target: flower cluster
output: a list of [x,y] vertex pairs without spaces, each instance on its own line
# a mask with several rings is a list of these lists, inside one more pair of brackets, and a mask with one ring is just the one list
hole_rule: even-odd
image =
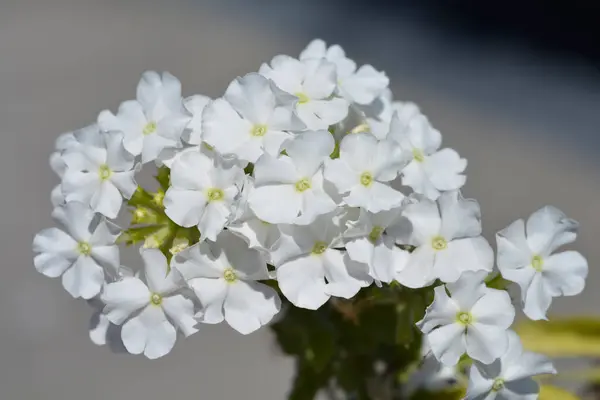
[[[588,268],[586,260],[576,251],[554,252],[575,239],[578,224],[553,207],[541,208],[525,222],[518,220],[497,234],[497,257],[482,233],[479,203],[462,197],[467,162],[456,151],[442,147],[442,136],[414,104],[393,101],[387,76],[369,65],[359,67],[339,48],[315,39],[298,58],[278,55],[255,72],[235,79],[219,99],[198,95],[182,98],[180,81],[168,73],[145,72],[138,86],[136,100],[123,102],[116,113],[101,111],[96,124],[60,137],[50,163],[62,181],[51,194],[56,218],[67,230],[45,229],[34,239],[35,268],[49,277],[60,277],[71,296],[102,301],[102,329],[92,332],[96,342],[102,343],[107,326],[118,326],[122,342],[128,352],[156,359],[170,352],[178,334],[193,335],[201,325],[223,323],[246,335],[269,323],[281,309],[280,294],[295,307],[317,310],[332,297],[350,299],[367,286],[390,284],[412,289],[431,288],[436,297],[418,324],[428,347],[428,357],[447,368],[455,366],[467,354],[473,361],[467,398],[530,398],[538,391],[530,376],[555,372],[547,359],[523,351],[518,337],[510,328],[516,313],[508,292],[486,284],[500,276],[520,286],[524,313],[533,320],[544,319],[553,297],[578,295],[583,289]],[[163,188],[152,195],[136,185],[135,174],[151,161],[161,168]],[[120,265],[118,244],[140,242],[144,270],[135,272]],[[121,232],[113,222],[126,199],[133,208],[133,228]]]

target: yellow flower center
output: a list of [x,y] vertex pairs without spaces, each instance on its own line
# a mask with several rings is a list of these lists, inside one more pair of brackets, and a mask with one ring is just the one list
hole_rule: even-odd
[[314,245],[312,250],[311,253],[315,255],[320,255],[324,253],[327,249],[328,247],[327,243],[319,241],[317,241]]
[[492,386],[492,391],[494,392],[498,392],[504,388],[505,386],[505,382],[503,379],[499,378],[497,378],[494,382]]
[[458,323],[459,322],[461,324],[466,326],[471,324],[473,322],[473,318],[470,312],[459,312],[456,317]]
[[112,171],[109,167],[108,165],[104,164],[100,166],[98,170],[98,174],[101,180],[103,181],[107,180],[111,177],[112,173]]
[[173,244],[169,251],[172,255],[178,254],[180,252],[189,247],[189,240],[186,238],[178,238],[174,239]]
[[433,248],[434,249],[439,251],[441,250],[445,250],[447,247],[447,243],[446,239],[440,236],[435,236],[432,240],[431,244]]
[[413,151],[412,150],[414,160],[420,163],[424,161],[425,157],[425,156],[422,150],[414,148]]
[[231,268],[226,268],[223,274],[223,276],[224,278],[227,283],[235,283],[238,279],[236,272]]
[[301,104],[307,103],[310,99],[305,93],[299,92],[294,94],[296,95],[295,96],[299,98],[298,103]]
[[161,295],[157,293],[152,293],[150,297],[150,303],[156,306],[160,306],[161,304],[163,299]]
[[159,206],[159,207],[163,207],[163,203],[165,195],[165,194],[163,191],[159,190],[158,192],[153,195],[153,202]]
[[365,172],[361,174],[360,178],[360,182],[363,186],[367,187],[371,185],[372,184],[373,178],[372,174],[369,172]]
[[374,243],[377,242],[385,230],[386,229],[380,226],[374,226],[368,236],[369,240]]
[[536,271],[541,272],[543,267],[543,259],[540,255],[536,255],[534,256],[533,257],[531,263],[532,266]]
[[157,131],[157,123],[154,121],[149,121],[143,129],[143,131],[142,131],[144,135],[149,135]]
[[268,127],[266,125],[262,124],[257,124],[253,126],[250,133],[252,137],[261,137],[265,135],[268,129]]
[[303,178],[301,179],[295,183],[295,187],[296,191],[301,192],[303,192],[311,188],[311,183],[309,179],[307,178]]
[[223,200],[224,196],[224,191],[218,188],[211,188],[207,190],[206,195],[208,199],[209,202],[219,201]]
[[88,256],[91,254],[92,250],[91,246],[89,243],[85,242],[79,242],[77,245],[77,250],[81,255]]

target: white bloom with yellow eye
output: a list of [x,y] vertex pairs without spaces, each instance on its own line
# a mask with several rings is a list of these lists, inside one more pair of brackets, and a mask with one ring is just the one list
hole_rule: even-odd
[[502,276],[506,279],[517,283],[520,287],[525,314],[531,319],[536,320],[546,319],[546,314],[553,297],[578,295],[583,291],[588,273],[588,261],[577,251],[568,251],[552,254],[557,248],[575,241],[579,224],[554,207],[548,206],[537,211],[530,216],[526,223],[522,220],[518,220],[497,234],[498,258],[497,262]]
[[457,282],[439,286],[435,288],[435,298],[432,304],[427,308],[425,317],[417,325],[426,337],[433,353],[438,360],[446,365],[456,365],[464,353],[475,360],[488,364],[505,354],[508,348],[508,329],[513,322],[515,314],[510,297],[506,291],[487,288],[483,280],[487,274],[483,272],[465,272]]
[[321,58],[298,60],[285,55],[280,55],[273,58],[270,64],[263,64],[260,68],[259,73],[272,80],[280,89],[297,97],[296,113],[309,129],[315,130],[324,129],[343,120],[348,112],[348,104],[345,99],[333,96],[336,88],[336,69],[335,65]]
[[184,287],[178,275],[169,270],[166,258],[158,249],[141,249],[140,253],[144,262],[143,280],[139,277],[129,276],[105,286],[101,299],[105,303],[104,312],[107,319],[115,325],[121,325],[121,339],[128,352],[132,354],[143,354],[150,359],[159,358],[169,353],[175,344],[178,330],[188,337],[198,331],[194,326],[198,323],[194,318],[194,304],[192,300],[184,295]]
[[223,97],[210,102],[205,108],[202,117],[202,130],[203,140],[214,148],[226,158],[235,157],[242,161],[255,163],[261,155],[265,153],[275,156],[279,155],[283,142],[291,137],[290,131],[304,130],[305,126],[294,113],[294,108],[297,98],[278,89],[274,83],[258,73],[250,73],[231,82]]
[[401,214],[412,224],[412,230],[406,244],[416,246],[404,268],[398,272],[396,279],[404,285],[413,288],[423,287],[438,279],[444,282],[454,282],[466,271],[492,271],[494,254],[491,247],[485,238],[481,236],[481,215],[479,205],[475,200],[464,199],[459,191],[445,192],[436,202],[426,198],[422,198],[417,202],[407,205]]
[[318,216],[333,211],[337,205],[325,191],[323,185],[323,163],[334,150],[334,139],[328,131],[306,131],[285,145],[287,155],[283,155],[276,158],[265,153],[257,162],[254,169],[254,189],[248,199],[249,206],[258,218],[269,223],[286,223],[309,224]]
[[338,92],[350,102],[364,105],[372,102],[386,89],[389,84],[389,80],[385,73],[376,70],[370,65],[364,65],[357,69],[356,63],[352,60],[346,57],[345,51],[338,45],[333,45],[327,48],[326,43],[320,39],[316,39],[311,42],[303,51],[300,55],[300,60],[318,59],[323,58],[336,65]]
[[107,110],[101,112],[98,118],[98,124],[101,130],[109,132],[123,132],[123,145],[128,152],[135,156],[141,155],[142,164],[157,160],[163,151],[175,148],[181,147],[180,139],[183,131],[190,119],[183,106],[181,94],[181,84],[179,80],[169,73],[165,72],[161,75],[153,71],[148,71],[143,74],[137,88],[137,100],[122,102],[116,115]]
[[66,152],[61,156],[67,168],[64,174],[61,188],[66,202],[75,201],[81,202],[89,206],[94,212],[98,212],[109,218],[116,218],[122,206],[123,198],[130,199],[138,187],[134,177],[138,170],[134,158],[123,147],[121,133],[98,133],[98,137],[103,144],[102,148],[98,146],[80,144],[77,149]]
[[264,256],[257,250],[249,249],[243,239],[228,231],[223,231],[218,235],[215,243],[200,243],[185,250],[176,255],[172,263],[173,268],[183,277],[194,291],[202,305],[202,310],[195,316],[200,322],[211,324],[216,324],[225,321],[233,328],[243,334],[252,333],[269,322],[280,310],[281,302],[275,290],[257,281],[270,279]]
[[54,228],[47,229],[37,234],[33,242],[33,251],[39,254],[34,259],[34,264],[38,272],[50,277],[62,277],[63,287],[74,297],[88,299],[92,298],[100,292],[105,279],[105,273],[115,275],[120,265],[119,248],[114,244],[118,235],[104,218],[97,219],[97,215],[84,204],[77,202],[71,202],[62,207],[55,209],[53,216],[66,227],[67,232]]
[[341,230],[334,215],[329,214],[318,217],[311,225],[281,225],[281,238],[277,247],[271,254],[276,268],[278,284],[284,296],[297,307],[316,310],[326,302],[332,296],[347,298],[352,298],[363,287],[369,286],[373,280],[368,274],[368,266],[351,260],[347,253],[341,250],[343,243],[341,239]]
[[327,160],[325,168],[325,179],[332,183],[343,197],[344,202],[351,207],[361,207],[374,213],[400,206],[405,196],[401,193],[391,188],[388,183],[396,178],[399,167],[399,148],[390,142],[379,141],[370,134],[362,133],[346,135],[340,145],[340,155],[338,159]]
[[183,154],[174,161],[171,172],[171,185],[167,191],[164,200],[165,212],[170,219],[182,227],[198,226],[201,234],[201,240],[208,239],[214,241],[231,217],[233,204],[241,189],[244,177],[244,172],[238,165],[222,160],[217,154],[212,158],[202,152],[191,151]]
[[449,148],[440,149],[442,138],[440,132],[433,128],[427,118],[419,113],[414,115],[410,112],[412,107],[409,107],[406,111],[408,115],[402,115],[397,110],[392,118],[387,139],[394,141],[402,148],[403,157],[408,163],[401,171],[403,185],[409,186],[417,193],[422,194],[433,200],[437,199],[441,192],[459,189],[465,184],[467,178],[463,174],[468,162],[459,156],[457,152]]
[[512,331],[508,331],[509,341],[507,353],[489,365],[475,362],[470,369],[466,400],[533,400],[538,398],[539,392],[539,384],[532,378],[537,375],[556,374],[556,371],[551,361],[543,355],[525,351],[517,334]]

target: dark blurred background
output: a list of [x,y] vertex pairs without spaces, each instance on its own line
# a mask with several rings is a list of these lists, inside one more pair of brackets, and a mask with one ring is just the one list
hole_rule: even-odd
[[[445,145],[456,148],[469,162],[466,195],[481,201],[485,234],[493,243],[495,231],[549,203],[555,205],[583,223],[576,247],[588,257],[591,271],[587,289],[580,297],[558,300],[551,309],[557,314],[598,314],[600,274],[596,263],[600,260],[600,212],[600,7],[598,1],[441,1],[329,0],[325,1],[209,0],[0,0],[0,182],[2,189],[0,223],[0,399],[80,400],[185,398],[220,399],[283,399],[293,372],[292,362],[280,356],[267,329],[245,338],[225,326],[207,326],[190,340],[180,341],[170,355],[153,363],[139,357],[111,354],[108,349],[95,347],[86,337],[91,307],[70,298],[58,282],[38,275],[32,266],[31,240],[36,232],[51,225],[50,191],[58,181],[46,164],[57,135],[93,122],[103,108],[115,110],[120,102],[134,97],[139,76],[145,69],[168,70],[182,79],[185,96],[197,93],[218,97],[234,77],[253,71],[279,53],[297,55],[315,36],[343,46],[351,58],[388,72],[396,99],[416,101],[444,135]],[[139,258],[126,256],[123,263],[136,267]]]

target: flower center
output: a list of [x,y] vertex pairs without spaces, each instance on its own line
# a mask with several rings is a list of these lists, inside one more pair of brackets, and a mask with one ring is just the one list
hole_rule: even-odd
[[374,226],[368,236],[369,240],[374,243],[377,242],[385,230],[386,229],[380,226]]
[[456,317],[457,321],[462,324],[466,326],[471,324],[473,322],[473,318],[470,312],[459,312]]
[[81,255],[88,256],[91,254],[92,249],[90,244],[86,242],[79,242],[77,245],[77,250]]
[[498,392],[503,389],[505,385],[505,381],[503,379],[499,378],[497,378],[494,382],[492,386],[492,391],[494,392]]
[[109,179],[110,178],[112,174],[112,170],[110,169],[108,165],[104,164],[100,166],[98,170],[98,173],[100,180],[104,181]]
[[149,135],[157,131],[157,123],[154,121],[149,121],[145,126],[142,131],[143,135]]
[[226,268],[223,274],[223,276],[224,278],[227,283],[235,283],[238,279],[236,272],[231,268]]
[[316,241],[312,249],[311,253],[315,255],[320,255],[324,253],[327,249],[328,247],[327,243],[319,241]]
[[172,255],[178,254],[180,252],[184,250],[188,247],[189,247],[189,240],[185,238],[178,238],[174,239],[173,244],[169,251]]
[[369,172],[365,172],[361,174],[360,178],[360,182],[363,186],[367,187],[371,185],[372,184],[373,178],[372,174]]
[[432,240],[431,244],[433,248],[434,249],[439,251],[441,250],[445,250],[447,247],[447,243],[446,239],[440,236],[435,236]]
[[295,183],[295,187],[296,191],[301,192],[303,192],[311,188],[311,183],[309,179],[307,178],[303,178],[301,179]]
[[256,137],[261,137],[265,135],[268,129],[266,125],[262,124],[257,124],[253,126],[250,133],[251,133],[251,136]]
[[531,263],[532,266],[536,271],[541,272],[543,267],[543,259],[540,255],[536,255],[534,256],[533,257]]
[[161,295],[157,293],[152,293],[150,297],[150,303],[156,306],[160,306],[161,304],[163,299]]
[[218,188],[211,188],[207,190],[206,195],[209,201],[209,202],[220,201],[224,198],[224,191]]
[[413,156],[413,157],[417,162],[422,163],[424,160],[425,156],[422,150],[416,148],[412,150]]
[[294,94],[296,95],[295,96],[299,98],[298,103],[301,104],[307,103],[310,99],[305,93],[299,92]]
[[165,195],[165,194],[163,191],[159,190],[158,192],[153,195],[153,199],[154,203],[158,205],[159,207],[163,207],[163,203]]

